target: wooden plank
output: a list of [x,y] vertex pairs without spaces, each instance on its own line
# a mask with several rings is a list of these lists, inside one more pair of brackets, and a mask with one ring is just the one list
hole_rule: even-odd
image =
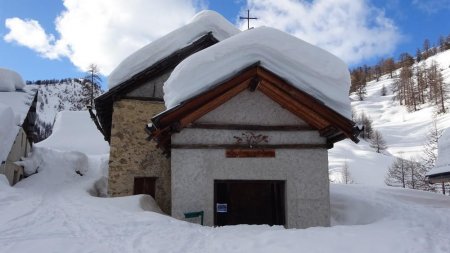
[[307,125],[300,126],[296,125],[277,125],[269,126],[255,125],[233,124],[221,124],[199,123],[192,123],[185,127],[188,128],[197,129],[232,130],[238,130],[261,131],[314,131],[317,130]]
[[283,90],[298,101],[301,101],[304,105],[314,109],[316,113],[322,115],[326,120],[335,124],[343,131],[348,135],[354,136],[351,130],[353,126],[353,122],[338,113],[332,109],[326,106],[323,102],[304,92],[293,86],[284,80],[281,79],[271,72],[261,67],[258,67],[257,72],[261,77],[271,82],[273,85],[277,86],[282,90]]
[[337,128],[331,125],[319,130],[320,137],[321,136],[325,137],[327,138],[332,136],[338,133],[340,131]]
[[[248,145],[226,144],[172,144],[171,147],[173,149],[248,149],[249,147]],[[324,144],[266,144],[262,145],[262,144],[254,147],[254,149],[326,149],[328,145]]]
[[188,114],[194,110],[210,102],[220,95],[228,91],[233,88],[237,85],[242,83],[248,80],[256,75],[256,67],[252,67],[247,69],[240,74],[221,84],[214,87],[207,91],[184,102],[181,107],[175,108],[169,113],[160,116],[156,121],[158,127],[164,127],[168,124],[173,121],[178,120],[184,115]]
[[204,104],[195,110],[186,115],[179,120],[180,124],[182,128],[193,122],[221,105],[244,90],[250,85],[251,79],[248,79],[233,87],[221,95],[218,96],[208,103]]
[[267,82],[268,81],[263,80],[260,85],[258,89],[288,110],[292,113],[296,115],[300,118],[305,120],[309,124],[315,128],[320,129],[324,128],[331,124],[325,120],[309,108],[303,105],[298,101],[289,96],[283,91]]
[[241,148],[239,149],[227,149],[225,152],[225,156],[228,158],[274,158],[276,154],[275,149],[257,149]]

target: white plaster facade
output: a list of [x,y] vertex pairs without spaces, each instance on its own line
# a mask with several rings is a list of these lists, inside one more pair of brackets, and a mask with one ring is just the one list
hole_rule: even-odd
[[[324,144],[314,148],[293,148],[275,149],[276,157],[252,158],[227,158],[225,154],[226,148],[190,148],[186,145],[199,144],[216,145],[235,144],[235,137],[240,135],[247,130],[230,130],[185,128],[179,133],[172,135],[172,145],[171,156],[172,184],[172,216],[183,220],[184,212],[205,211],[204,225],[214,226],[214,180],[281,180],[285,182],[285,206],[286,228],[304,228],[314,226],[329,226],[330,220],[330,210],[328,168],[328,154],[325,146],[326,140],[313,130],[295,131],[251,131],[257,134],[262,134],[268,136],[268,145],[293,144]],[[247,125],[280,126],[306,126],[305,122],[289,112],[260,92],[244,91],[216,109],[200,118],[196,123],[234,124]]]

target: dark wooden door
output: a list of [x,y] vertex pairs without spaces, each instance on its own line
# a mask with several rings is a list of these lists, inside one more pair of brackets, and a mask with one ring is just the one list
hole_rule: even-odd
[[285,225],[285,185],[284,181],[254,180],[216,180],[214,184],[215,196],[214,211],[215,209],[215,225],[220,226],[226,225],[247,224]]
[[154,199],[155,197],[155,186],[156,178],[154,177],[137,177],[135,178],[134,179],[134,189],[133,194],[135,195],[140,194],[144,194],[151,195]]

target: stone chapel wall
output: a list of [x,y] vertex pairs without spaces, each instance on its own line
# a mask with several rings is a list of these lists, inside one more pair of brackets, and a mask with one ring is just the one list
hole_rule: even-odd
[[134,180],[135,177],[157,177],[155,189],[155,199],[164,213],[170,214],[171,206],[171,187],[170,160],[163,156],[161,150],[156,148],[156,143],[145,140],[148,136],[145,130],[145,126],[154,115],[165,110],[164,102],[134,100],[130,99],[123,99],[114,103],[112,121],[110,158],[109,165],[109,175],[108,192],[110,196],[125,196],[133,194]]

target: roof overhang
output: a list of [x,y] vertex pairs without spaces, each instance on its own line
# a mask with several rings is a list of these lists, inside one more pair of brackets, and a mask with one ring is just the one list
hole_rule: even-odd
[[147,131],[149,135],[149,139],[153,139],[157,144],[166,154],[170,154],[171,135],[188,126],[209,112],[215,109],[243,91],[247,90],[253,91],[257,90],[261,92],[290,112],[303,120],[307,123],[314,129],[318,130],[321,136],[326,138],[328,147],[332,147],[334,143],[344,139],[349,138],[356,143],[359,142],[358,136],[359,130],[355,125],[355,123],[328,107],[321,101],[302,91],[287,82],[277,75],[255,63],[255,64],[242,70],[231,78],[221,83],[214,86],[208,90],[185,101],[177,106],[155,116],[151,119],[152,123],[147,126]]
[[442,172],[444,173],[440,173],[431,175],[427,175],[426,178],[428,182],[432,184],[437,183],[450,182],[450,172]]
[[[212,45],[217,43],[219,41],[213,36],[212,32],[209,32],[199,38],[191,44],[178,50],[170,55],[164,58],[140,72],[136,74],[129,79],[115,86],[105,93],[95,99],[95,105],[98,118],[103,130],[103,134],[106,141],[110,142],[110,138],[111,130],[113,105],[114,101],[126,98],[126,94],[144,84],[153,78],[157,77],[174,68],[183,60],[187,57]],[[162,101],[162,98],[149,98],[146,100]]]

